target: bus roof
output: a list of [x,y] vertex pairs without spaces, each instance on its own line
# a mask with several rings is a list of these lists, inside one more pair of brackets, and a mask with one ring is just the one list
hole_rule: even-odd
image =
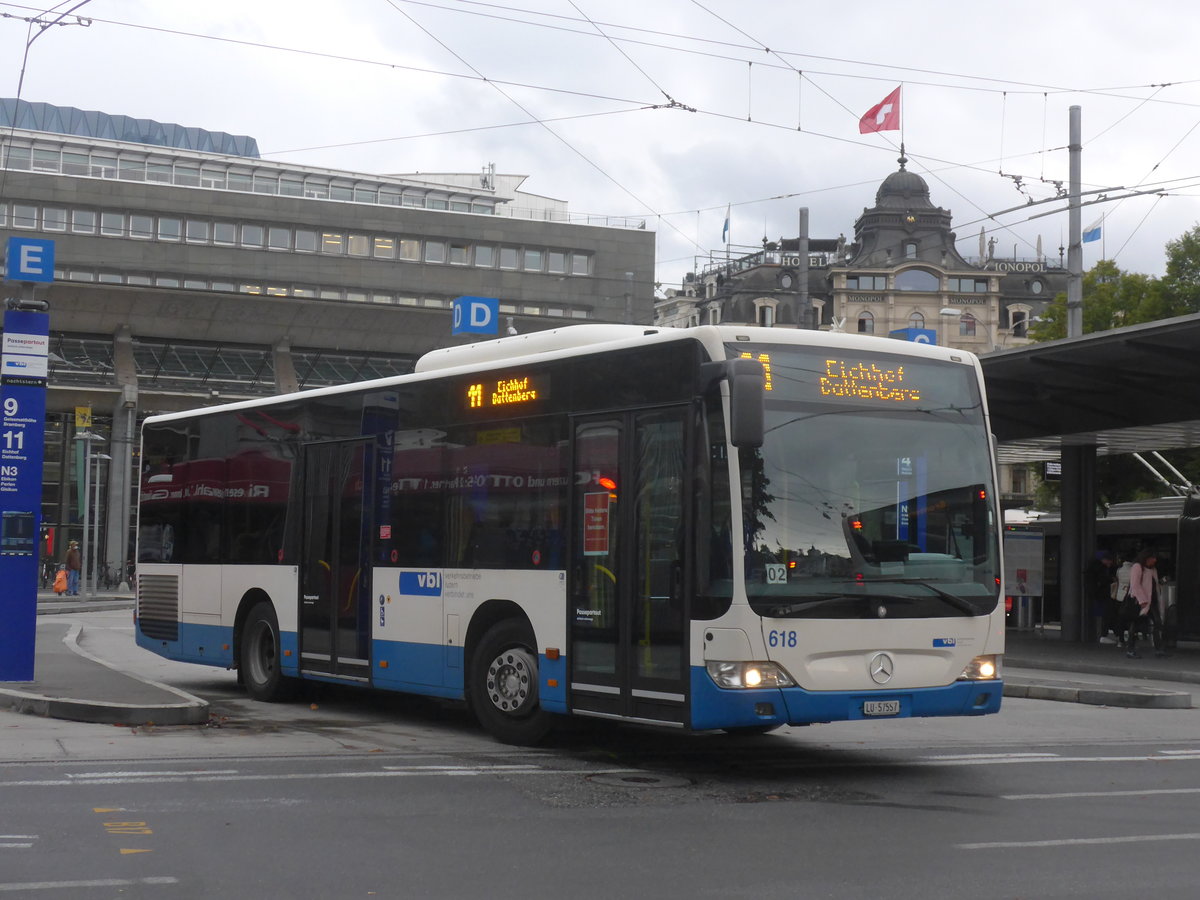
[[273,405],[296,397],[312,398],[375,389],[490,368],[500,364],[520,364],[564,358],[585,353],[688,340],[699,341],[715,360],[724,357],[721,348],[725,343],[796,344],[833,348],[863,350],[866,343],[876,352],[935,358],[979,367],[978,359],[968,351],[898,340],[886,337],[836,332],[735,325],[706,325],[683,329],[614,324],[583,324],[432,350],[418,359],[413,373],[251,399],[146,417],[146,422],[155,423],[220,412]]

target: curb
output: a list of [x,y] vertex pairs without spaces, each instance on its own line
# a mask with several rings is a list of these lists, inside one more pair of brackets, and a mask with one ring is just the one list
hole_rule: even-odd
[[120,674],[180,698],[184,702],[160,704],[133,704],[54,697],[14,689],[0,688],[0,706],[21,713],[66,720],[101,724],[130,725],[152,724],[159,725],[205,724],[209,718],[209,702],[174,687],[130,674],[89,653],[77,644],[83,626],[75,623],[63,638],[63,642],[71,651],[88,660]]
[[1129,688],[1118,690],[1095,687],[1091,685],[1083,686],[1066,682],[1059,683],[1016,677],[1009,675],[1005,679],[1004,696],[1010,697],[1068,702],[1100,706],[1149,709],[1192,709],[1192,697],[1190,693],[1148,689]]

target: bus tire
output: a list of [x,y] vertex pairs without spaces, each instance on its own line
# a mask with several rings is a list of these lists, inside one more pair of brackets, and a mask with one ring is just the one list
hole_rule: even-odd
[[290,699],[294,694],[295,684],[293,679],[284,676],[280,668],[281,658],[280,639],[277,618],[272,605],[264,600],[252,607],[243,624],[239,644],[239,679],[250,697],[256,700],[268,702],[280,702]]
[[468,696],[473,713],[483,727],[501,742],[520,745],[538,744],[550,731],[552,724],[551,714],[540,707],[538,688],[539,680],[537,653],[529,626],[513,618],[494,624],[484,635],[475,648],[469,675]]

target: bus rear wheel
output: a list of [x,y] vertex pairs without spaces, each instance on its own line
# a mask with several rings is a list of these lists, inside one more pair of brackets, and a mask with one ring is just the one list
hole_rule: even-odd
[[278,622],[273,606],[269,602],[260,601],[250,611],[243,625],[239,646],[239,677],[251,699],[269,702],[287,701],[293,695],[295,685],[293,679],[284,676],[280,668],[281,656]]
[[473,655],[469,678],[468,695],[475,716],[482,726],[500,741],[511,744],[528,745],[539,743],[548,733],[552,725],[551,715],[540,707],[538,688],[539,680],[537,656],[532,635],[524,623],[514,620],[505,620],[491,627],[479,642]]

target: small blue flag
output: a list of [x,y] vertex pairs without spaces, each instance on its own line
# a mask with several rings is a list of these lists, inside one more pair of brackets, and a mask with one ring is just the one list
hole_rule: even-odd
[[1099,240],[1101,237],[1103,216],[1082,231],[1082,242],[1085,243]]
[[730,229],[730,212],[731,204],[727,204],[727,209],[726,216],[724,220],[722,235],[722,241],[727,243]]

